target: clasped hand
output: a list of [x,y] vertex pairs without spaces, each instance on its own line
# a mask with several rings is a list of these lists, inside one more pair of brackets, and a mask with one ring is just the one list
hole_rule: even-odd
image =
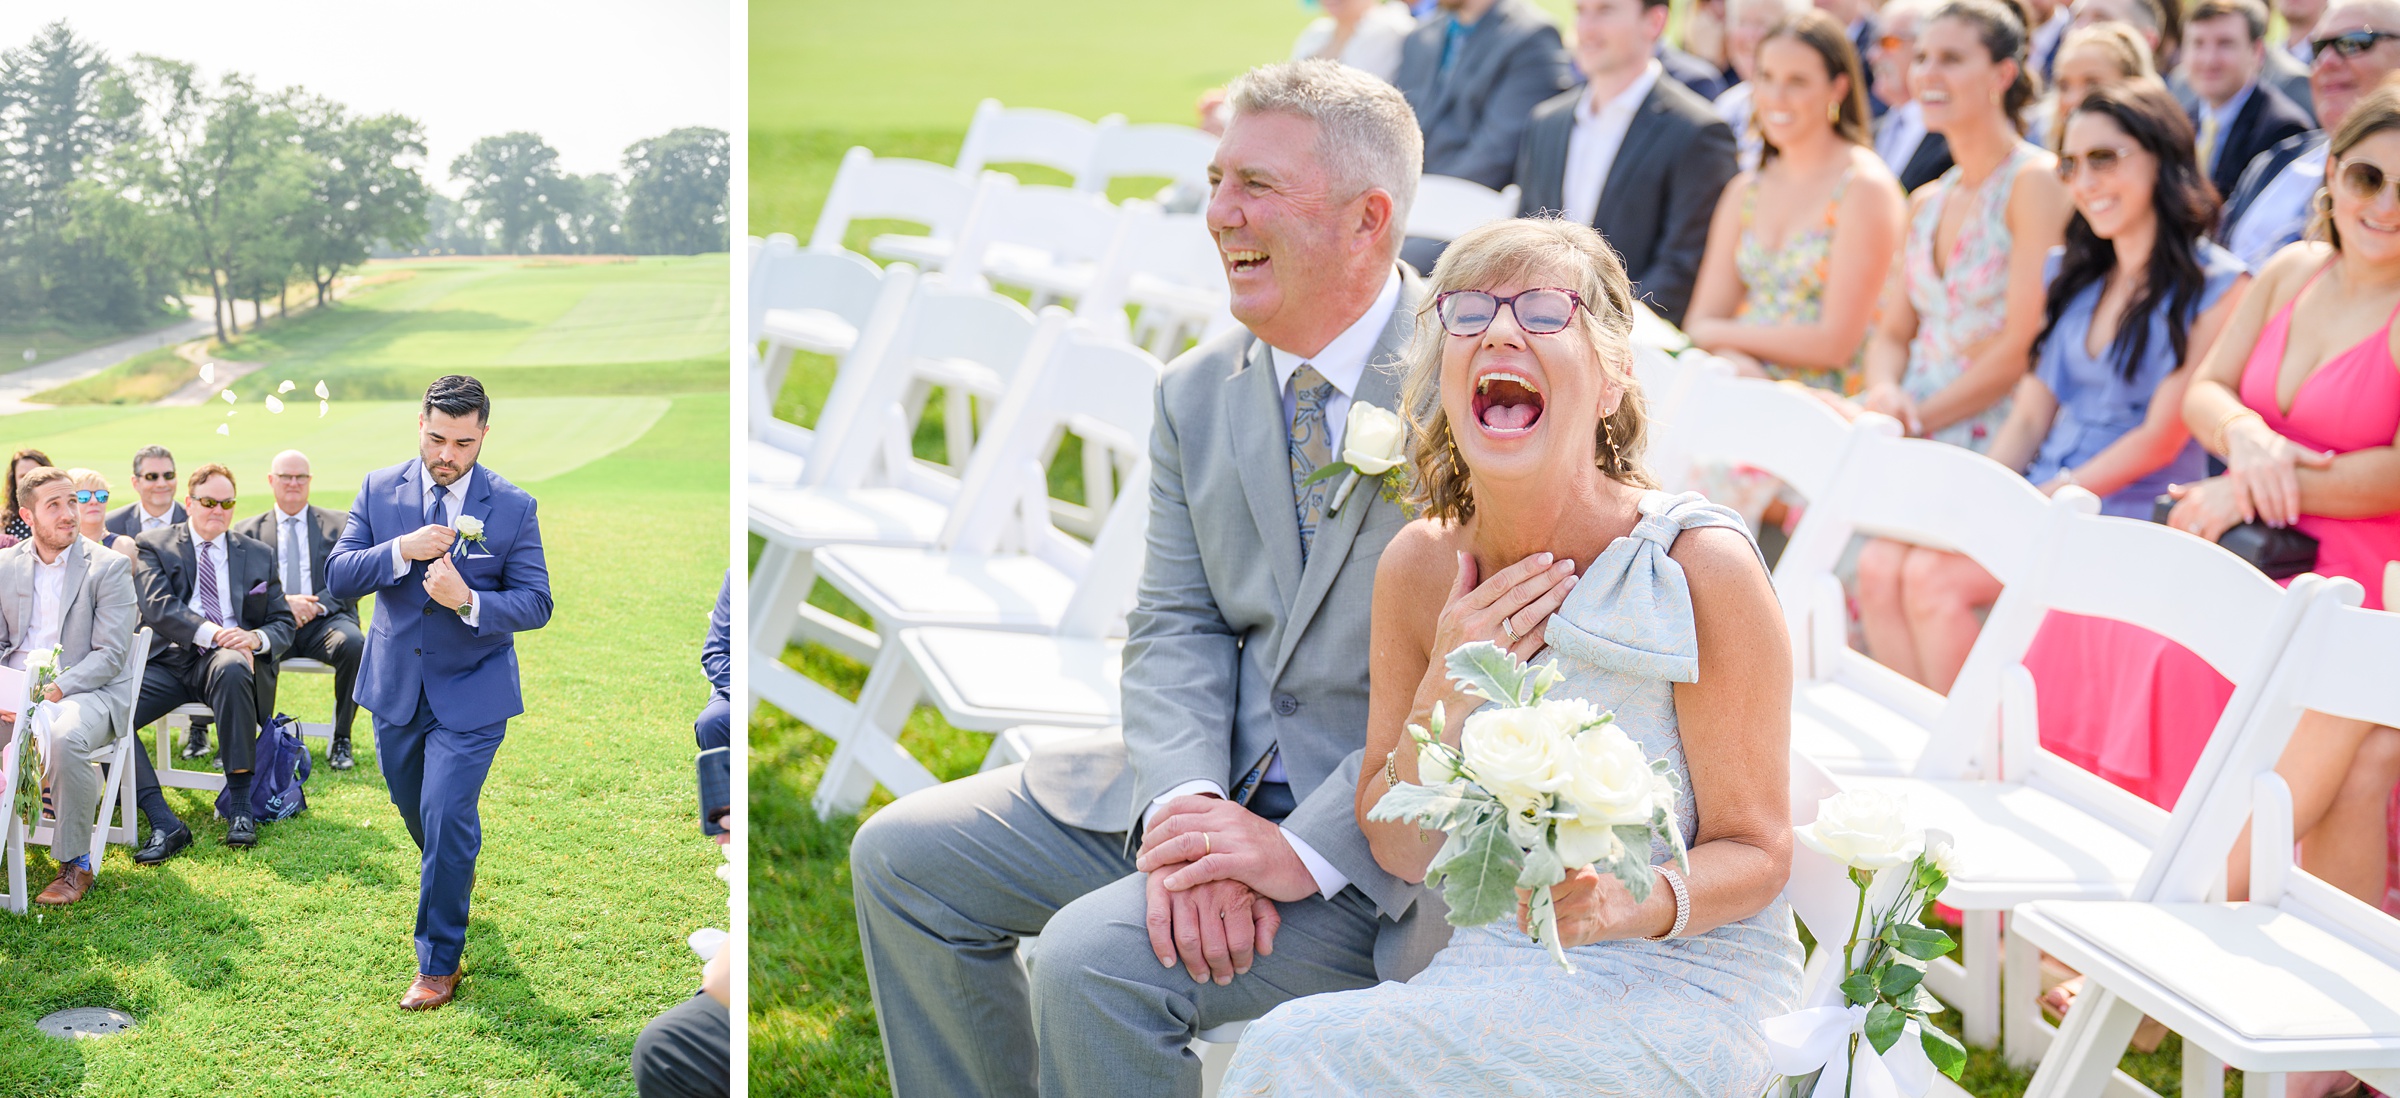
[[1135,868],[1146,874],[1146,925],[1153,950],[1163,967],[1172,967],[1179,958],[1194,981],[1229,984],[1233,976],[1249,972],[1256,956],[1271,954],[1281,919],[1274,902],[1298,900],[1317,891],[1316,881],[1275,824],[1220,796],[1194,795],[1169,800],[1145,835]]
[[[1643,936],[1668,929],[1644,930],[1642,906],[1613,874],[1605,874],[1590,866],[1570,871],[1565,880],[1552,887],[1552,899],[1556,914],[1560,947],[1570,948],[1602,941]],[[1531,935],[1530,891],[1518,889],[1517,924],[1521,932]],[[1666,886],[1660,882],[1652,894],[1657,896]]]

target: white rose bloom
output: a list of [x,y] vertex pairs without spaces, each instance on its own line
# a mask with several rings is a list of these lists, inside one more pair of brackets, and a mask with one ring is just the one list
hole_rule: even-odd
[[1948,841],[1942,841],[1932,844],[1926,853],[1929,861],[1933,866],[1947,876],[1955,876],[1958,868],[1958,859],[1955,844]]
[[470,538],[482,537],[485,529],[480,518],[463,513],[458,516],[456,523],[457,531],[463,536]]
[[1562,861],[1570,870],[1614,861],[1623,849],[1611,826],[1587,823],[1580,820],[1563,819],[1558,822],[1557,849]]
[[1814,822],[1797,830],[1799,838],[1811,848],[1850,867],[1873,871],[1913,862],[1922,848],[1923,833],[1907,828],[1904,802],[1878,790],[1861,788],[1844,791],[1822,802]]
[[1457,779],[1458,773],[1451,761],[1452,756],[1447,750],[1435,744],[1425,744],[1419,746],[1418,757],[1419,783],[1427,785],[1445,785]]
[[1467,716],[1460,740],[1465,762],[1480,784],[1514,812],[1542,802],[1564,782],[1560,769],[1564,745],[1549,717],[1538,709],[1486,707]]
[[1585,699],[1553,699],[1540,702],[1537,708],[1550,717],[1564,735],[1573,735],[1580,730],[1601,720],[1604,713],[1596,706]]
[[1405,439],[1405,426],[1398,414],[1364,401],[1354,401],[1349,407],[1344,430],[1342,459],[1365,476],[1379,476],[1396,466],[1402,458]]
[[1651,821],[1659,780],[1642,751],[1621,728],[1612,723],[1576,734],[1564,749],[1566,780],[1560,792],[1585,823],[1595,825],[1646,825]]

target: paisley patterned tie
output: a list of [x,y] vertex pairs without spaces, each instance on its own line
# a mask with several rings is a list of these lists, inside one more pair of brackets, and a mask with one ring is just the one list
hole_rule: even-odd
[[1302,487],[1308,476],[1333,459],[1325,407],[1336,388],[1310,364],[1302,364],[1290,380],[1296,401],[1288,432],[1288,451],[1302,553],[1304,563],[1336,482],[1330,478]]

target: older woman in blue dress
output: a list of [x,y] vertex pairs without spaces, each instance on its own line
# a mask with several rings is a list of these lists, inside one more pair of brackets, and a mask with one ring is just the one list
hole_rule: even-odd
[[1466,641],[1493,640],[1520,658],[1555,659],[1565,678],[1549,697],[1582,698],[1611,711],[1636,744],[1688,776],[1674,815],[1691,842],[1689,877],[1676,875],[1662,846],[1651,851],[1660,885],[1639,903],[1613,877],[1582,869],[1553,890],[1571,973],[1524,933],[1525,916],[1461,930],[1414,980],[1291,1001],[1252,1025],[1225,1083],[1225,1094],[1429,1094],[1721,1095],[1758,1093],[1772,1073],[1757,1023],[1795,1008],[1802,955],[1781,891],[1790,870],[1787,764],[1791,659],[1768,575],[1737,516],[1696,496],[1658,492],[1640,463],[1643,405],[1631,373],[1629,285],[1618,259],[1591,228],[1558,220],[1506,220],[1456,239],[1433,272],[1435,296],[1408,361],[1414,493],[1426,512],[1391,541],[1377,573],[1372,634],[1370,716],[1357,807],[1378,863],[1403,879],[1422,879],[1444,836],[1364,817],[1393,784],[1417,780],[1417,755],[1402,732],[1442,703],[1453,742],[1475,700],[1445,678],[1442,656]]

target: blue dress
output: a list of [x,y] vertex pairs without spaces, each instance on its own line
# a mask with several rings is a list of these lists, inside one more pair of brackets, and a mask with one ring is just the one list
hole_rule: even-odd
[[[1759,1023],[1797,1009],[1803,957],[1789,906],[1779,898],[1755,916],[1696,935],[1661,942],[1609,941],[1570,949],[1575,972],[1564,972],[1542,947],[1515,929],[1513,914],[1483,927],[1461,928],[1424,971],[1406,983],[1303,997],[1277,1007],[1245,1031],[1223,1086],[1223,1095],[1444,1095],[1476,1094],[1723,1098],[1759,1094],[1773,1075]],[[1671,685],[1697,680],[1697,647],[1688,583],[1667,552],[1680,531],[1701,526],[1744,530],[1738,515],[1695,494],[1652,492],[1640,500],[1641,522],[1602,554],[1548,624],[1545,640],[1565,677],[1550,697],[1587,699],[1615,713],[1617,722],[1651,757],[1666,756],[1679,773],[1687,773]],[[1687,837],[1696,825],[1697,809],[1687,782],[1675,814]],[[1670,858],[1662,843],[1652,848],[1653,863]]]
[[[2143,423],[2157,387],[2179,367],[2169,338],[2164,307],[2152,311],[2146,354],[2127,381],[2111,343],[2097,359],[2086,351],[2102,285],[2095,281],[2067,303],[2043,348],[2035,373],[2057,398],[2057,413],[2037,455],[2025,473],[2036,485],[2087,461]],[[2198,481],[2207,475],[2205,455],[2197,440],[2190,440],[2170,463],[2102,500],[2102,513],[2147,520],[2156,497],[2166,493],[2168,484]],[[2216,304],[2247,268],[2231,252],[2204,238],[2195,245],[2205,281],[2202,291],[2185,319],[2187,325]],[[2054,248],[2045,266],[2045,285],[2056,276],[2064,251]]]

